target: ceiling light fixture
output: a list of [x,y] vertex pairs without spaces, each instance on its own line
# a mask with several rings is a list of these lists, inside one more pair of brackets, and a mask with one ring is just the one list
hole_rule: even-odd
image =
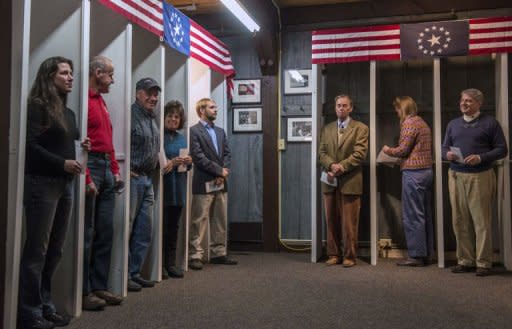
[[222,3],[248,28],[250,32],[258,32],[260,29],[259,25],[249,16],[247,12],[237,0],[221,0]]

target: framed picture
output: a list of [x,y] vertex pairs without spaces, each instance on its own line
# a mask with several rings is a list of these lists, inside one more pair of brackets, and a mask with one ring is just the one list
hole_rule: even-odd
[[287,122],[287,142],[308,142],[312,141],[312,118],[307,118],[301,117],[303,118],[288,117]]
[[253,132],[262,131],[262,107],[256,107],[252,108],[233,108],[233,132]]
[[261,79],[234,79],[233,81],[234,93],[233,91],[232,103],[235,104],[261,103]]
[[305,69],[301,70],[295,69],[290,70],[286,70],[284,79],[284,94],[308,94],[312,92],[311,83],[311,79],[312,69]]

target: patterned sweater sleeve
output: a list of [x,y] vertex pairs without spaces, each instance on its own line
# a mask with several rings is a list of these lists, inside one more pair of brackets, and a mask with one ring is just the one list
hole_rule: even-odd
[[410,154],[414,147],[418,134],[418,128],[411,119],[406,119],[402,124],[400,134],[399,144],[397,147],[391,148],[386,153],[391,156],[402,158],[407,158]]

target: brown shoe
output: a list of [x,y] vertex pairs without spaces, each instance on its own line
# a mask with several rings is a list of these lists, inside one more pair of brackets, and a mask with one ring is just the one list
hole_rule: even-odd
[[476,276],[485,277],[483,276],[488,276],[492,274],[491,269],[492,268],[478,267],[476,269]]
[[353,260],[348,259],[344,259],[342,265],[347,268],[352,267],[356,265],[356,262]]
[[336,265],[340,263],[340,258],[337,256],[329,256],[328,260],[324,263],[328,266]]
[[119,305],[124,301],[123,297],[114,294],[107,290],[99,290],[94,292],[95,295],[103,300],[109,305],[113,306],[114,305]]
[[91,293],[82,297],[82,308],[83,310],[92,311],[98,311],[103,310],[106,305],[107,305],[106,301],[98,297],[93,293]]

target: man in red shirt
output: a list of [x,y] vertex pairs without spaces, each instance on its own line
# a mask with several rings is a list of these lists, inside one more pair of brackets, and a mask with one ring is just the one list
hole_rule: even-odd
[[113,78],[114,70],[112,62],[109,58],[102,56],[96,56],[90,61],[89,74],[88,117],[88,136],[91,141],[91,149],[88,156],[86,176],[86,198],[84,250],[83,298],[82,307],[86,310],[101,310],[107,305],[119,305],[123,301],[122,297],[115,295],[108,290],[108,282],[113,235],[113,219],[115,204],[115,194],[116,188],[122,185],[119,173],[119,166],[116,160],[112,137],[112,126],[109,113],[101,93],[109,93],[109,87],[114,82]]

